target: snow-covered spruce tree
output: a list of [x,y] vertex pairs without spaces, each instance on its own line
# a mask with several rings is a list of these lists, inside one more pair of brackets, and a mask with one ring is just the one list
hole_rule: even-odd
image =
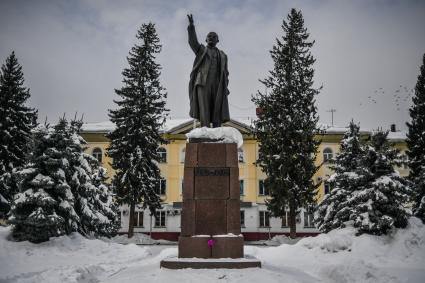
[[112,195],[104,183],[105,177],[105,172],[94,157],[84,153],[82,145],[86,143],[78,133],[82,122],[75,120],[70,123],[63,117],[54,128],[48,126],[40,127],[35,133],[34,151],[31,160],[24,169],[17,172],[21,181],[19,185],[20,192],[15,197],[12,208],[9,223],[14,225],[13,232],[14,238],[18,240],[29,240],[33,242],[47,241],[49,237],[64,235],[73,232],[79,232],[87,236],[91,235],[98,236],[113,236],[119,228],[118,209],[112,200]]
[[78,230],[79,218],[74,209],[74,198],[67,177],[70,171],[70,165],[68,159],[67,149],[73,142],[65,136],[70,136],[68,127],[65,119],[61,119],[53,129],[47,125],[40,127],[34,132],[34,147],[30,162],[21,170],[17,173],[22,181],[18,184],[20,193],[16,194],[10,212],[9,223],[14,225],[12,232],[14,239],[21,241],[26,240],[33,242],[40,242],[49,240],[49,237],[64,235]]
[[113,159],[112,167],[117,171],[113,181],[117,199],[120,204],[127,204],[130,208],[129,227],[128,236],[133,237],[133,222],[135,207],[137,205],[144,209],[149,208],[152,214],[157,209],[161,207],[160,198],[157,192],[161,176],[158,164],[159,157],[157,151],[160,144],[165,142],[160,133],[161,128],[165,121],[166,115],[165,103],[166,95],[165,90],[160,83],[160,65],[155,62],[156,56],[162,49],[153,22],[141,26],[136,36],[140,43],[136,44],[131,50],[127,59],[129,66],[122,71],[124,86],[120,89],[114,90],[121,100],[115,101],[119,109],[110,110],[110,119],[116,126],[115,130],[108,135],[111,141],[108,153]]
[[270,53],[274,62],[274,67],[269,76],[262,82],[270,92],[259,93],[251,99],[262,112],[255,123],[256,134],[260,144],[258,164],[267,175],[265,184],[270,188],[271,197],[267,204],[268,208],[274,216],[281,217],[285,214],[285,210],[289,206],[290,226],[290,237],[296,237],[296,215],[299,208],[313,203],[318,185],[313,183],[312,178],[318,168],[314,163],[319,142],[314,139],[318,120],[317,109],[315,105],[315,98],[320,89],[313,88],[314,64],[315,60],[311,54],[310,49],[315,41],[308,41],[309,34],[304,26],[302,12],[292,9],[282,27],[284,34],[282,39],[278,39]]
[[70,165],[69,183],[74,197],[74,209],[79,217],[78,230],[82,235],[105,236],[107,237],[114,236],[120,227],[119,211],[117,206],[114,202],[111,192],[105,183],[106,179],[106,170],[100,166],[98,160],[89,154],[84,153],[84,146],[87,142],[78,134],[82,125],[82,121],[74,119],[69,126],[69,131],[72,144],[68,149],[69,156],[68,160]]
[[359,187],[359,189],[351,193],[350,199],[348,201],[348,206],[354,208],[350,213],[350,220],[354,220],[353,225],[357,228],[358,234],[366,233],[370,234],[379,235],[388,233],[393,227],[400,228],[405,228],[408,222],[409,211],[405,207],[409,194],[409,188],[406,180],[400,176],[394,166],[401,166],[401,157],[397,149],[392,149],[387,139],[388,132],[378,131],[372,135],[370,142],[365,149],[366,155],[364,165],[373,177],[365,187]]
[[406,124],[408,127],[407,140],[406,140],[408,148],[407,154],[409,158],[409,163],[410,171],[409,178],[412,183],[413,194],[413,214],[419,218],[425,223],[425,55],[424,53],[422,64],[415,89],[415,93],[413,97],[413,104],[410,110],[411,122]]
[[114,199],[111,186],[106,183],[107,178],[107,172],[104,167],[98,166],[93,170],[92,179],[92,184],[96,187],[98,191],[95,198],[97,206],[97,211],[100,211],[101,214],[108,218],[109,221],[96,225],[97,229],[94,231],[96,235],[102,235],[108,237],[114,236],[118,231],[121,227],[121,223],[119,207]]
[[361,144],[359,130],[359,126],[351,121],[348,129],[340,143],[340,151],[333,162],[331,169],[335,172],[328,181],[332,184],[333,188],[324,198],[317,208],[315,215],[315,222],[319,230],[326,233],[334,229],[345,227],[345,222],[349,220],[352,209],[349,205],[348,200],[354,191],[363,189],[373,177],[369,170],[364,166],[365,156],[364,146]]
[[30,108],[25,105],[30,96],[29,89],[24,86],[24,77],[22,69],[16,57],[14,52],[6,59],[6,63],[2,65],[0,73],[0,218],[5,218],[6,214],[8,213],[13,196],[17,192],[16,181],[13,177],[13,172],[17,170],[26,163],[31,137],[31,130],[36,126],[37,113],[34,109]]

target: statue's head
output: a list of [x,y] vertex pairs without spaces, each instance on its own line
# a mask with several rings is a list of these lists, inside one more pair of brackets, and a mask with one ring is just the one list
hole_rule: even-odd
[[207,35],[206,39],[206,43],[211,47],[215,47],[216,45],[219,41],[219,39],[217,33],[213,32],[209,32]]

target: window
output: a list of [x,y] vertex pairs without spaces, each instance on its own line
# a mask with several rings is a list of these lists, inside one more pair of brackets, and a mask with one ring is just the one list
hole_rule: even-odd
[[263,196],[267,195],[271,195],[269,194],[269,190],[265,185],[265,181],[263,180],[259,180],[259,195]]
[[166,163],[167,161],[167,152],[165,148],[161,147],[159,147],[157,152],[159,159],[157,160],[161,163]]
[[245,227],[245,212],[246,211],[242,210],[240,212],[240,223],[241,227]]
[[324,184],[324,192],[325,194],[329,194],[331,190],[331,184],[329,182],[325,181]]
[[180,158],[180,162],[183,163],[185,162],[185,149],[184,147],[181,151]]
[[402,168],[407,169],[409,168],[409,160],[407,155],[406,154],[402,154],[401,158],[402,160],[402,165],[401,163]]
[[155,214],[155,227],[166,227],[165,222],[165,215],[166,215],[165,211],[159,210],[157,210]]
[[323,158],[324,162],[328,162],[332,160],[333,156],[333,152],[331,148],[325,148],[323,151]]
[[239,179],[240,191],[240,195],[244,195],[244,181],[242,178],[240,181]]
[[309,228],[313,228],[315,227],[313,223],[313,210],[314,209],[308,208],[304,211],[304,227]]
[[165,195],[166,193],[166,180],[164,179],[160,179],[159,184],[158,190],[157,193],[159,195]]
[[99,163],[102,163],[102,159],[103,155],[102,150],[100,148],[96,147],[97,148],[94,148],[92,152],[92,156],[97,159]]
[[287,211],[286,211],[284,217],[283,215],[281,219],[282,221],[282,225],[280,226],[284,227],[288,227],[290,222],[289,215]]
[[238,148],[238,161],[239,163],[243,163],[244,161],[244,152],[242,148]]
[[181,182],[179,192],[181,196],[183,191],[184,185],[184,179],[181,179]]
[[143,215],[144,215],[143,211],[135,211],[133,222],[134,227],[143,227]]
[[270,212],[266,211],[261,211],[259,212],[260,222],[260,227],[270,227]]

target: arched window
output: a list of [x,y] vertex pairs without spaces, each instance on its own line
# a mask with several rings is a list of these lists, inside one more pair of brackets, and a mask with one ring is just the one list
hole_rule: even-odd
[[102,161],[103,153],[101,148],[95,147],[97,148],[94,148],[92,152],[92,156],[98,160],[100,164],[101,162],[102,164]]
[[185,162],[185,150],[186,152],[185,148],[185,146],[181,151],[180,158],[180,162],[183,163]]
[[331,148],[325,148],[323,151],[323,158],[324,162],[329,162],[333,157],[333,152]]
[[238,161],[239,163],[243,163],[244,161],[244,152],[242,148],[238,148]]
[[167,161],[167,152],[165,148],[161,147],[159,147],[157,151],[157,152],[159,159],[158,161],[161,163],[166,163]]

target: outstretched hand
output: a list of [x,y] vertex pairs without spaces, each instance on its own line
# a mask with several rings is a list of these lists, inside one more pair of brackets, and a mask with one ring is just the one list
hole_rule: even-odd
[[192,14],[188,14],[187,16],[189,21],[189,24],[192,25],[194,24],[193,19],[193,18]]

